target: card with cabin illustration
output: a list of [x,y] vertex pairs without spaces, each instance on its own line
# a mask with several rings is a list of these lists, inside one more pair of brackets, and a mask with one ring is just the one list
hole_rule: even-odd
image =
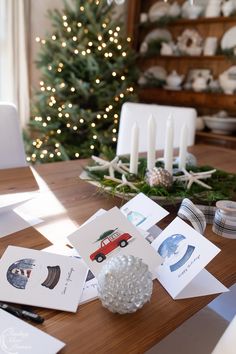
[[4,301],[35,306],[67,311],[72,312],[76,312],[80,300],[87,275],[88,269],[82,260],[74,257],[68,257],[63,255],[51,254],[46,252],[30,249],[12,246],[8,246],[0,261],[0,276],[1,282],[0,301]]
[[148,266],[153,275],[156,274],[156,270],[160,264],[162,259],[160,256],[144,238],[137,228],[129,221],[126,218],[118,208],[115,207],[88,223],[82,226],[75,232],[68,237],[68,238],[71,243],[78,251],[94,275],[97,276],[105,262],[110,258],[121,254],[132,255],[141,258]]

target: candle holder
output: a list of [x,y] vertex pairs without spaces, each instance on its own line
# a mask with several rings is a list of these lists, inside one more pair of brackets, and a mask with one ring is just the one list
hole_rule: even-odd
[[236,202],[228,200],[222,200],[217,202],[216,201],[216,206],[217,210],[214,217],[213,226],[213,230],[217,235],[222,236],[227,238],[236,239]]
[[[91,165],[87,166],[80,177],[97,186],[101,192],[109,193],[110,195],[117,196],[123,199],[128,200],[141,192],[162,205],[175,205],[180,203],[184,198],[188,198],[197,203],[210,205],[214,205],[217,200],[234,200],[236,196],[236,175],[212,168],[208,166],[196,166],[196,160],[193,155],[190,159],[186,158],[187,164],[181,171],[176,160],[173,161],[173,173],[169,178],[174,182],[151,184],[147,177],[150,171],[147,171],[147,158],[139,158],[137,175],[129,172],[129,158],[117,157],[109,161],[94,157]],[[160,171],[164,168],[164,162],[156,160],[154,171]]]

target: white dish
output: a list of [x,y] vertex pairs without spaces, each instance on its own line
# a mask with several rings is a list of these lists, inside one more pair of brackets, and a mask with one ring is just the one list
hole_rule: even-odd
[[204,117],[199,116],[198,118],[197,116],[196,123],[196,131],[202,131],[205,127]]
[[171,42],[172,40],[172,36],[170,32],[168,30],[164,29],[154,29],[146,35],[146,36],[141,44],[140,48],[140,52],[141,54],[145,54],[148,50],[148,46],[149,42],[154,41],[167,42]]
[[179,86],[170,86],[166,85],[165,84],[164,89],[168,90],[179,91],[183,88]]
[[165,81],[167,76],[167,73],[164,67],[158,66],[153,66],[149,68],[144,72],[144,74],[146,77],[151,76],[157,79]]
[[223,90],[225,94],[234,94],[234,93],[236,89],[236,65],[232,66],[228,69],[219,75],[219,80],[220,86]]
[[162,17],[168,15],[169,10],[170,8],[170,4],[162,1],[159,1],[155,3],[150,7],[148,15],[149,17],[150,22],[154,22],[159,20]]
[[204,121],[207,127],[213,131],[211,132],[218,134],[222,134],[229,135],[235,131],[236,131],[236,118],[230,117],[223,118],[217,117],[204,117]]
[[194,0],[194,3],[197,5],[204,6],[202,7],[206,8],[207,4],[208,1],[204,0]]
[[192,83],[197,77],[201,76],[207,78],[209,78],[211,75],[211,70],[209,69],[190,69],[187,76],[187,80],[185,81],[190,82]]
[[199,32],[198,31],[194,29],[186,28],[181,34],[181,35],[177,37],[177,46],[180,52],[181,53],[187,55],[193,55],[197,56],[201,54],[203,47],[203,39]]
[[140,77],[138,81],[139,85],[144,85],[148,83],[150,81],[148,80],[155,79],[165,83],[167,75],[166,69],[160,66],[153,66],[149,68],[140,76]]
[[228,31],[227,30],[224,34],[221,40],[221,49],[228,49],[232,48],[236,46],[236,26],[233,26],[235,27],[231,27]]
[[164,29],[155,29],[153,30],[147,34],[144,40],[144,42],[148,43],[149,42],[153,40],[164,39],[162,40],[168,41],[166,42],[172,41],[172,36],[170,32],[168,30]]
[[187,0],[182,6],[182,17],[185,18],[194,19],[198,18],[203,11],[203,6],[195,3],[191,4],[189,0]]

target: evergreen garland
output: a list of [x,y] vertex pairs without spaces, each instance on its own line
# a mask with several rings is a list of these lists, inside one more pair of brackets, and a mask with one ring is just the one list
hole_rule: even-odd
[[[138,193],[141,192],[150,197],[160,202],[160,204],[175,204],[179,202],[184,198],[188,198],[197,203],[209,205],[214,205],[217,200],[235,200],[236,194],[236,174],[226,172],[219,170],[212,174],[212,177],[206,180],[206,183],[213,188],[208,190],[197,184],[193,184],[190,189],[186,189],[186,182],[175,181],[172,186],[168,189],[162,186],[154,186],[152,187],[146,182],[145,177],[147,165],[147,162],[145,158],[140,158],[139,160],[138,175],[127,174],[127,179],[135,184],[135,185],[139,190],[135,192],[127,186],[116,188],[118,184],[110,180],[104,179],[104,171],[89,171],[86,167],[86,172],[88,176],[88,180],[96,181],[101,188],[101,191],[109,192],[110,194],[122,196],[127,200],[127,195],[133,196]],[[195,173],[198,172],[206,172],[214,168],[210,166],[199,166],[199,167],[187,165],[186,169]],[[157,162],[155,167],[163,167],[163,162]],[[119,174],[115,172],[115,178],[120,178]],[[122,161],[127,162],[123,158]],[[177,173],[176,176],[180,173]]]

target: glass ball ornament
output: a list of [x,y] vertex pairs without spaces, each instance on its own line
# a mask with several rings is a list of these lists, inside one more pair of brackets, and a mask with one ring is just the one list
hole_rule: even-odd
[[187,153],[186,160],[186,164],[189,165],[193,166],[197,166],[197,161],[196,157],[192,154],[191,153]]
[[121,314],[132,313],[143,307],[144,304],[150,300],[153,288],[152,275],[147,266],[140,258],[132,256],[121,255],[119,256],[113,257],[106,262],[102,268],[97,278],[98,282],[98,296],[101,301],[103,306],[112,312]]
[[[186,158],[186,165],[193,166],[197,166],[197,161],[196,157],[192,154],[191,153],[187,153]],[[176,157],[175,161],[173,162],[178,165],[179,161],[179,157]]]

